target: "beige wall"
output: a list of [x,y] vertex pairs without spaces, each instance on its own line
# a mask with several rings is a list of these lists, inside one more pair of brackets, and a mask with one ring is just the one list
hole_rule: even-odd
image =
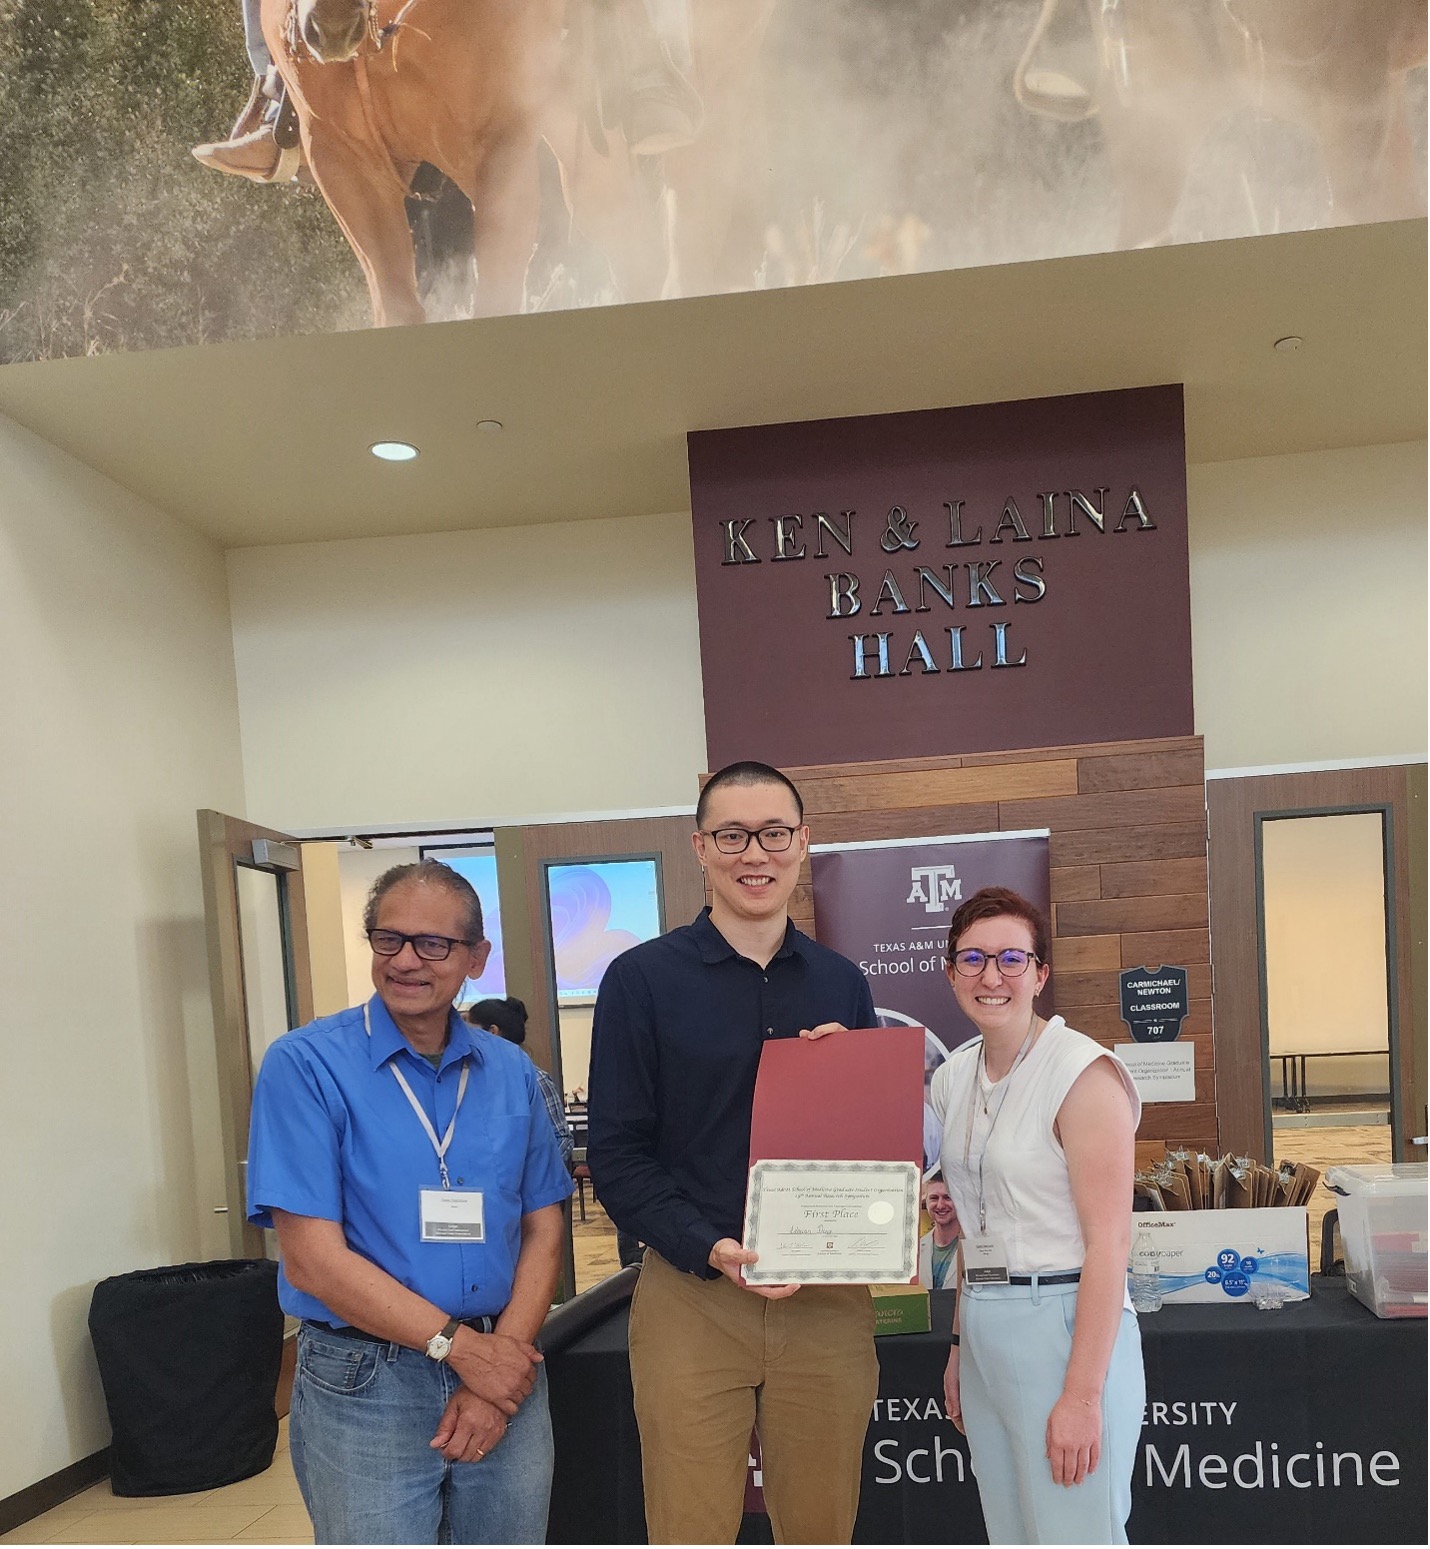
[[1205,737],[1207,769],[1426,754],[1426,444],[1419,442],[1193,466],[1188,470],[1196,730]]
[[298,829],[404,823],[422,825],[689,803],[703,758],[704,740],[689,516],[676,515],[439,535],[236,550],[228,556],[250,813],[256,821]]
[[227,1236],[211,1211],[223,1194],[195,812],[201,805],[241,812],[243,798],[235,685],[224,564],[217,547],[11,423],[0,418],[0,723],[7,734],[0,772],[8,947],[0,965],[4,1074],[0,1084],[0,1236],[6,1265],[0,1283],[5,1402],[0,1405],[0,1499],[107,1445],[109,1434],[85,1321],[94,1282],[127,1270],[226,1254]]
[[[228,555],[247,785],[254,820],[302,829],[391,824],[483,823],[564,813],[651,808],[688,803],[705,754],[689,515],[673,515],[543,527],[238,550]],[[1425,444],[1416,443],[1192,466],[1188,471],[1196,727],[1206,738],[1208,768],[1419,755],[1426,750]]]

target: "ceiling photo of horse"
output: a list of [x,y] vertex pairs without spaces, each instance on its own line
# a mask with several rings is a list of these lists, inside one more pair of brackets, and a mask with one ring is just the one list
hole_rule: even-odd
[[1423,0],[0,0],[0,363],[628,302],[994,264],[1420,216],[1426,213],[1426,8]]

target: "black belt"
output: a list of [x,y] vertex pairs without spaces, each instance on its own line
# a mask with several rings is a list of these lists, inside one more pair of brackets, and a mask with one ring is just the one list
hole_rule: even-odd
[[[374,1343],[389,1344],[397,1342],[382,1336],[372,1334],[353,1326],[333,1324],[319,1320],[305,1320],[312,1327],[328,1333]],[[479,1333],[489,1334],[494,1331],[494,1320],[490,1315],[461,1320],[463,1325]]]
[[1012,1285],[1032,1286],[1035,1282],[1039,1285],[1059,1285],[1080,1283],[1081,1271],[1073,1271],[1034,1276],[1010,1275],[1007,1282]]

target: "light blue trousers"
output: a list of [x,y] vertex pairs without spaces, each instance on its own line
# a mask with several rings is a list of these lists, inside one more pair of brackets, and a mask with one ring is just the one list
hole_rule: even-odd
[[1145,1406],[1145,1385],[1140,1334],[1134,1312],[1123,1311],[1103,1394],[1101,1457],[1096,1469],[1080,1486],[1054,1484],[1046,1451],[1046,1423],[1061,1392],[1070,1355],[1078,1288],[1076,1284],[1053,1286],[974,1286],[961,1292],[960,1396],[970,1453],[990,1543],[1127,1544],[1126,1525],[1131,1508],[1131,1483]]
[[290,1427],[290,1448],[295,1474],[320,1544],[544,1544],[554,1456],[544,1369],[497,1446],[479,1462],[450,1463],[428,1445],[457,1380],[447,1366],[398,1345],[364,1341],[304,1324],[300,1330]]

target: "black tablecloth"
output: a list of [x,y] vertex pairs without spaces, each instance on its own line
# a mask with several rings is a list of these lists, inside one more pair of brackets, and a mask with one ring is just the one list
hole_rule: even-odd
[[[1311,1300],[1268,1312],[1241,1305],[1169,1307],[1142,1320],[1149,1403],[1136,1464],[1130,1538],[1143,1543],[1424,1543],[1427,1510],[1426,1327],[1424,1320],[1378,1320],[1345,1293],[1343,1281],[1316,1278]],[[626,1344],[627,1305],[607,1291],[595,1321],[578,1333],[581,1314],[567,1320],[569,1339],[549,1338],[547,1363],[557,1458],[549,1537],[552,1542],[628,1543],[645,1541],[638,1438],[632,1407]],[[942,1416],[941,1375],[947,1348],[947,1332],[880,1338],[880,1397],[866,1443],[857,1542],[983,1543],[982,1515],[963,1440]],[[933,1293],[934,1327],[946,1331],[951,1320],[951,1293]],[[762,1524],[747,1519],[747,1537],[760,1538]]]

